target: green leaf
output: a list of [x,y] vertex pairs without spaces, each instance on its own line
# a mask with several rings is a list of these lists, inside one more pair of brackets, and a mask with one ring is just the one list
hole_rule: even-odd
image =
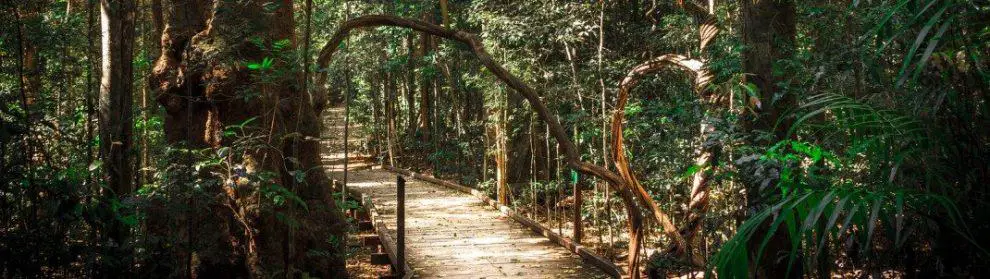
[[128,226],[133,226],[137,225],[138,221],[137,216],[135,215],[129,215],[125,216],[119,217],[117,219],[121,222]]
[[[906,72],[916,52],[924,40],[931,29],[950,6],[951,1],[948,1],[936,14],[929,19],[916,37],[916,38],[905,57],[901,68],[899,72],[899,78],[896,86],[901,86],[906,80]],[[937,43],[937,38],[932,37],[933,42]],[[949,25],[947,23],[943,25],[943,29]],[[929,45],[930,49],[933,44],[930,41]],[[940,34],[935,36],[940,37]]]
[[290,41],[287,39],[283,39],[273,43],[273,48],[276,50],[280,50],[284,48],[290,44]]
[[[306,177],[306,173],[305,172],[300,170],[295,170],[297,171],[293,171],[295,180],[300,183],[304,182]],[[301,199],[298,200],[301,202]]]
[[269,69],[272,67],[273,63],[273,59],[269,58],[270,57],[265,57],[262,61],[261,67],[264,69]]
[[690,177],[697,173],[697,172],[701,171],[702,167],[702,166],[697,165],[693,165],[689,167],[681,174],[681,179],[685,178]]
[[102,166],[103,162],[100,160],[95,160],[88,166],[88,170],[90,171],[94,171]]
[[938,45],[939,42],[949,26],[951,25],[953,17],[946,21],[940,28],[937,32],[930,40],[927,46],[925,51],[917,64],[912,76],[915,80],[917,77],[927,64],[934,50]]

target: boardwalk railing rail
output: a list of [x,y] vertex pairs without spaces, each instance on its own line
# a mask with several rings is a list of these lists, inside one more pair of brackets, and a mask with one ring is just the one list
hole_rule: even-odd
[[570,239],[554,232],[550,229],[529,218],[517,213],[509,207],[500,205],[495,201],[490,198],[482,191],[472,187],[462,185],[430,176],[413,172],[409,170],[392,167],[384,164],[381,168],[389,171],[442,186],[472,195],[479,199],[521,224],[566,248],[570,251],[614,278],[622,278],[624,272],[613,263],[596,254],[586,247],[574,242]]

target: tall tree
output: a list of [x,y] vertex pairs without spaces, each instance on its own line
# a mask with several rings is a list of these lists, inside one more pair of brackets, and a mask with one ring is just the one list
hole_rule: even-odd
[[[742,53],[743,70],[747,75],[747,81],[755,85],[759,93],[759,98],[750,102],[757,114],[754,118],[745,119],[744,127],[748,132],[759,131],[772,133],[769,137],[756,136],[751,140],[753,144],[766,145],[785,138],[791,122],[785,116],[784,112],[795,105],[796,99],[794,95],[781,90],[779,83],[785,80],[780,74],[775,75],[774,63],[790,57],[795,47],[796,26],[795,19],[795,2],[788,0],[748,0],[739,2],[742,24],[742,38],[746,47]],[[780,254],[789,253],[792,245],[783,225],[773,232],[768,221],[757,233],[758,237],[753,237],[749,244],[749,251],[753,254],[764,251],[760,261],[755,263],[751,271],[755,272],[754,276],[768,278],[781,278],[788,275],[800,277],[799,264],[795,270],[788,271],[787,260],[781,260]],[[764,192],[771,192],[758,184],[750,182],[747,186],[747,206],[751,213],[765,205]],[[764,250],[759,248],[760,243],[768,233],[773,235]]]
[[[136,2],[132,0],[100,0],[101,28],[101,84],[98,99],[99,114],[100,156],[107,171],[107,183],[109,191],[103,194],[109,199],[124,198],[133,191],[133,169],[131,158],[133,117],[132,113],[133,101],[133,60]],[[125,246],[129,229],[115,217],[105,235],[114,246]],[[118,272],[129,265],[125,256],[120,266],[105,266],[107,273]]]
[[[418,117],[418,130],[423,141],[429,141],[430,137],[432,116],[433,111],[432,106],[433,105],[431,88],[435,80],[432,71],[421,70],[419,82],[420,90],[420,103]],[[420,45],[417,57],[420,59],[431,57],[430,53],[433,49],[433,36],[423,33],[420,37]],[[425,22],[433,23],[433,5],[425,5],[422,17]],[[419,64],[428,67],[432,67],[435,65],[428,63],[421,63]]]
[[[560,145],[568,166],[576,170],[599,177],[618,187],[613,190],[619,194],[628,216],[627,220],[630,237],[630,254],[634,254],[639,250],[637,245],[641,243],[643,228],[642,213],[636,205],[636,198],[630,186],[626,184],[621,176],[602,167],[583,161],[576,146],[569,138],[556,116],[551,114],[549,109],[540,99],[537,91],[496,63],[492,57],[485,49],[479,37],[470,33],[444,28],[431,23],[418,20],[405,19],[398,17],[377,15],[379,16],[364,16],[345,21],[321,51],[317,63],[320,67],[326,67],[330,62],[341,44],[348,36],[353,29],[383,26],[392,26],[408,28],[443,38],[460,42],[469,46],[471,51],[481,64],[500,80],[508,85],[518,95],[526,100],[539,118],[545,122],[551,134]],[[638,257],[629,257],[629,269],[632,275],[638,277]],[[316,81],[321,84],[328,80],[325,72]]]
[[742,22],[742,36],[743,42],[746,46],[742,53],[743,70],[747,75],[747,81],[755,85],[759,90],[759,100],[754,102],[758,115],[746,126],[750,130],[760,130],[773,133],[774,139],[779,140],[784,138],[790,126],[791,121],[784,117],[784,112],[794,106],[796,101],[796,96],[781,91],[779,83],[784,80],[783,76],[774,74],[774,63],[782,59],[789,58],[794,50],[796,33],[795,16],[795,5],[793,1],[787,0],[749,0],[739,2]]
[[406,38],[405,43],[407,51],[406,78],[405,79],[405,95],[404,95],[407,107],[407,121],[406,136],[409,137],[414,136],[417,129],[418,120],[415,100],[416,84],[416,77],[415,70],[417,66],[417,62],[421,56],[414,43],[415,33],[410,31]]
[[[156,62],[152,81],[161,91],[158,100],[165,108],[165,135],[169,143],[216,150],[239,150],[238,154],[222,157],[230,165],[242,166],[226,183],[205,189],[217,193],[216,209],[227,214],[214,213],[212,219],[202,226],[217,226],[222,244],[206,244],[226,251],[212,250],[198,253],[198,267],[190,267],[191,272],[205,276],[226,270],[245,270],[254,277],[265,277],[283,271],[292,276],[301,276],[303,271],[312,276],[331,278],[345,278],[343,242],[346,225],[329,192],[325,175],[319,167],[320,147],[315,139],[320,137],[319,109],[321,100],[311,101],[308,95],[299,90],[302,72],[296,65],[294,51],[296,44],[291,0],[246,2],[195,0],[172,0],[165,4],[165,30],[162,36],[162,55]],[[224,127],[252,122],[246,129],[259,136],[249,145],[237,145],[237,140],[224,138]],[[281,204],[261,194],[265,191],[279,191],[296,184],[290,196],[293,201]],[[240,183],[239,177],[252,178],[265,186],[258,187],[251,183]],[[289,237],[289,246],[281,236]]]

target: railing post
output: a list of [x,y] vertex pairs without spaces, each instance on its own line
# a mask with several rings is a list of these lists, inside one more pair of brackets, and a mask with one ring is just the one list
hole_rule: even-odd
[[396,247],[397,273],[400,277],[405,275],[405,269],[404,271],[405,263],[405,180],[399,175],[397,175],[397,208],[396,213],[397,217],[397,221],[396,225],[397,231]]
[[573,216],[572,216],[574,225],[573,230],[573,241],[578,244],[582,243],[583,230],[582,217],[582,213],[583,199],[581,186],[579,174],[575,171],[572,170],[573,190],[574,197]]

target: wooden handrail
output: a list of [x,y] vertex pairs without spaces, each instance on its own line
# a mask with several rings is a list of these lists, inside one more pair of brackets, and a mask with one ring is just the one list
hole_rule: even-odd
[[586,247],[578,243],[573,242],[571,239],[561,235],[533,220],[518,213],[506,206],[500,205],[494,200],[490,198],[481,190],[468,186],[458,184],[450,181],[439,179],[430,175],[421,174],[404,169],[396,168],[391,166],[383,165],[382,169],[449,188],[458,191],[472,195],[533,231],[555,242],[559,245],[565,247],[569,251],[579,256],[604,272],[614,278],[622,278],[624,272],[620,268],[610,261],[596,254]]

